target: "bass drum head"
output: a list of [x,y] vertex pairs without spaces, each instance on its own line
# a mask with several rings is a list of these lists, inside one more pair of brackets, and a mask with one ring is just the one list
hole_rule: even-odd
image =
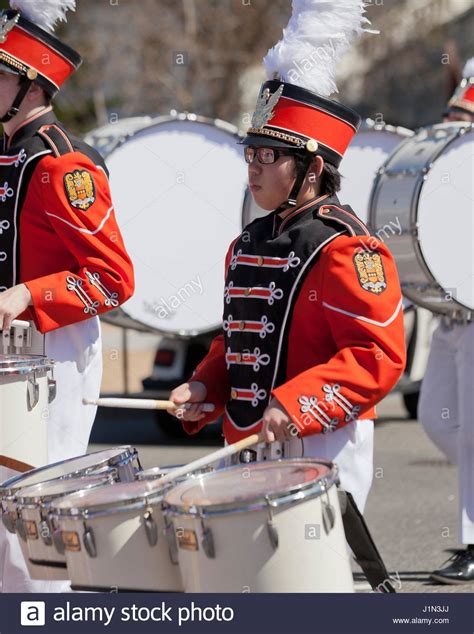
[[137,130],[145,127],[152,122],[152,117],[148,116],[121,118],[115,122],[112,122],[91,131],[84,136],[84,141],[98,151],[104,158],[108,155],[118,143],[122,142],[130,135]]
[[136,288],[134,296],[121,307],[133,324],[166,334],[188,336],[212,331],[220,326],[222,315],[222,297],[224,261],[228,246],[242,230],[241,211],[247,171],[235,130],[227,124],[194,117],[190,119],[173,119],[151,125],[137,132],[118,145],[107,158],[112,192],[117,218],[128,251],[134,263]]
[[403,294],[417,305],[435,313],[451,315],[474,309],[473,284],[474,266],[472,254],[474,212],[472,182],[474,136],[472,124],[454,122],[433,125],[420,129],[414,137],[408,139],[398,147],[386,161],[373,189],[370,205],[370,223],[376,234],[388,240],[388,245],[396,261]]
[[369,219],[369,202],[372,189],[377,173],[394,149],[407,137],[413,135],[412,131],[399,127],[377,125],[372,120],[366,120],[359,131],[354,137],[346,152],[340,165],[339,170],[343,177],[341,181],[341,189],[338,193],[338,197],[341,203],[350,205],[362,221],[367,224]]
[[473,178],[474,166],[474,132],[472,127],[469,131],[448,145],[442,154],[437,158],[426,176],[419,200],[417,219],[420,251],[432,275],[448,296],[466,308],[474,311],[474,258],[473,253],[474,235]]

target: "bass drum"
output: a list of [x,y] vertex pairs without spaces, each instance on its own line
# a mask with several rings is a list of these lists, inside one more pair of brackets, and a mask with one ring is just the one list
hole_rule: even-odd
[[472,179],[474,144],[473,124],[467,123],[445,123],[424,128],[397,148],[385,163],[376,180],[370,201],[370,223],[377,233],[383,233],[386,228],[395,225],[401,229],[390,237],[388,245],[396,260],[404,296],[416,304],[435,313],[466,316],[474,309],[474,265],[472,255],[473,231],[473,216]]
[[[340,202],[351,206],[363,222],[367,223],[369,206],[370,194],[378,171],[388,157],[399,144],[409,136],[413,135],[413,132],[405,128],[376,123],[370,119],[366,119],[362,124],[361,128],[346,151],[340,166],[340,171],[343,177],[341,183],[341,189],[338,195]],[[258,206],[253,199],[248,187],[245,194],[243,209],[243,226],[248,225],[252,221],[269,213]]]
[[122,119],[107,124],[90,132],[84,137],[84,141],[93,147],[105,158],[114,148],[118,144],[125,141],[125,139],[136,131],[147,126],[152,122],[153,118],[149,116],[138,116],[136,117],[130,117]]
[[384,124],[379,124],[370,119],[366,119],[362,124],[360,129],[349,146],[340,165],[339,170],[343,177],[341,181],[341,189],[338,193],[338,197],[341,203],[350,205],[362,221],[367,224],[369,220],[369,205],[372,188],[378,172],[386,160],[400,143],[413,135],[412,131],[402,127],[396,127]]
[[241,211],[247,172],[236,128],[224,122],[188,114],[158,118],[146,127],[133,133],[113,148],[106,158],[110,174],[111,189],[117,217],[127,249],[134,263],[136,287],[134,296],[119,309],[108,314],[104,320],[114,324],[141,330],[155,331],[166,335],[187,337],[214,331],[220,326],[222,315],[221,297],[225,256],[229,245],[242,230]]

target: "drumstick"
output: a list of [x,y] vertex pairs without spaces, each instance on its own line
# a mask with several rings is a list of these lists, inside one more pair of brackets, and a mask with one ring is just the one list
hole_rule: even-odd
[[[181,409],[187,409],[193,404],[189,403],[181,405],[176,405],[173,401],[167,400],[163,400],[131,398],[100,398],[98,399],[83,399],[83,404],[97,405],[102,407],[123,408],[153,410]],[[215,408],[214,404],[208,403],[199,403],[203,408],[203,412],[213,412]]]
[[261,431],[260,433],[251,435],[237,442],[224,447],[203,457],[169,472],[158,480],[159,485],[165,484],[174,480],[179,477],[186,475],[211,463],[219,461],[253,445],[264,442],[264,435]]
[[16,327],[25,329],[29,329],[31,326],[30,322],[22,320],[18,320],[16,319],[12,321],[11,326],[12,328]]

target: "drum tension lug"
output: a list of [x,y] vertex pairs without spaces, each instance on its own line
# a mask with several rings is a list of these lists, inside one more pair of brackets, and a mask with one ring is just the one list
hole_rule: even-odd
[[158,540],[158,532],[156,523],[153,517],[153,513],[151,507],[148,507],[145,512],[143,520],[144,520],[144,525],[147,536],[148,541],[150,546],[153,547],[157,544]]
[[177,543],[176,536],[173,524],[172,524],[165,515],[164,521],[165,525],[164,532],[165,537],[167,541],[170,559],[173,565],[179,565],[178,556],[178,547]]
[[50,378],[48,375],[48,404],[52,403],[56,397],[57,393],[57,382],[54,378],[53,374]]
[[326,501],[322,500],[322,516],[323,526],[326,533],[328,535],[333,528],[335,524],[335,519],[336,519],[334,507],[330,504],[329,494],[326,482],[322,484],[326,497]]
[[273,521],[273,516],[272,509],[270,501],[266,497],[267,506],[269,517],[267,521],[267,529],[269,537],[272,547],[276,550],[279,545],[279,536],[278,531]]
[[215,547],[212,529],[206,526],[202,517],[201,518],[202,542],[201,541],[203,550],[208,558],[213,559],[215,558]]
[[16,520],[16,532],[20,535],[21,539],[25,542],[27,541],[27,535],[25,527],[21,516],[19,514]]
[[39,526],[39,531],[43,541],[46,546],[51,546],[53,542],[52,537],[52,531],[50,522],[46,519],[45,519],[41,513],[41,520]]
[[84,526],[83,543],[85,548],[87,552],[91,558],[97,558],[97,551],[94,533],[92,528],[88,527],[84,521]]
[[15,520],[12,516],[8,511],[3,511],[2,514],[2,520],[3,524],[9,533],[13,533],[13,535],[16,531],[15,528]]
[[33,371],[33,377],[28,377],[27,384],[27,407],[30,412],[37,404],[39,400],[40,391],[39,388],[39,384],[36,380],[36,375]]
[[55,547],[57,552],[61,555],[65,555],[65,547],[64,543],[62,539],[61,532],[58,528],[53,528],[52,537],[52,541]]

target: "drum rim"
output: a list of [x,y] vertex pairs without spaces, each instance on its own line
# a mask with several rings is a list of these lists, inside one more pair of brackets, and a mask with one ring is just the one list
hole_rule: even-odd
[[[153,480],[159,479],[174,469],[176,469],[185,466],[184,464],[179,464],[175,465],[166,465],[162,467],[153,467],[137,472],[136,476],[136,480],[142,481]],[[215,471],[214,467],[209,466],[208,468],[204,467],[188,473],[181,477],[184,479],[197,475],[200,473],[205,473]],[[157,474],[154,478],[153,476],[154,471]],[[145,476],[148,472],[149,477]],[[160,476],[160,471],[162,472]],[[180,477],[180,482],[182,481]]]
[[54,369],[55,361],[44,355],[30,355],[24,354],[20,355],[0,355],[0,376],[4,375],[6,376],[27,375],[39,371],[49,371]]
[[[115,448],[121,452],[113,457],[107,459],[83,469],[78,469],[75,471],[51,478],[46,477],[43,482],[57,480],[72,478],[84,475],[93,475],[95,471],[102,467],[110,466],[111,468],[121,466],[138,458],[138,450],[134,447],[130,445],[124,445]],[[20,486],[11,486],[29,476],[40,473],[61,465],[65,465],[78,459],[87,456],[92,456],[111,450],[109,449],[103,449],[89,454],[85,454],[39,467],[16,475],[0,484],[0,504],[4,499],[10,501],[16,497],[16,493],[23,487]]]
[[183,122],[202,123],[219,129],[229,133],[241,140],[242,136],[236,126],[224,120],[217,118],[208,117],[193,113],[172,111],[167,115],[161,115],[153,118],[146,124],[142,127],[138,128],[125,137],[120,139],[118,143],[103,157],[105,161],[110,155],[135,136],[140,133],[152,127],[157,127],[161,125],[178,121]]
[[[150,128],[174,122],[182,122],[199,123],[214,127],[233,136],[236,140],[236,144],[243,138],[237,126],[219,118],[205,117],[207,116],[186,112],[180,112],[171,110],[170,114],[155,117],[147,124],[118,139],[117,143],[112,146],[108,152],[103,155],[104,160],[107,161],[113,153],[120,149],[123,145],[139,134]],[[205,336],[220,330],[222,326],[221,322],[205,328],[199,329],[161,330],[155,327],[150,326],[129,315],[122,307],[118,307],[101,316],[102,321],[116,326],[121,316],[136,324],[138,330],[145,332],[156,333],[166,337],[183,340],[199,336]],[[242,200],[240,214],[242,229],[244,228],[243,221],[243,207],[245,195]]]
[[174,517],[201,518],[222,516],[236,513],[274,509],[285,507],[294,502],[302,502],[321,495],[339,482],[338,474],[339,470],[336,464],[329,460],[312,458],[284,458],[282,459],[251,463],[244,465],[238,465],[216,470],[214,473],[197,476],[204,479],[239,468],[249,468],[249,465],[262,465],[258,468],[264,469],[286,464],[293,463],[311,465],[315,463],[328,467],[328,474],[320,479],[306,483],[302,483],[273,494],[262,497],[258,496],[245,501],[203,505],[199,504],[173,504],[165,499],[163,505],[164,514]]
[[413,137],[416,133],[415,131],[405,127],[401,126],[397,126],[383,122],[377,122],[370,118],[366,118],[362,120],[361,125],[357,133],[354,138],[361,132],[368,131],[385,131],[404,137]]
[[[82,506],[77,505],[64,508],[59,506],[62,500],[59,500],[57,505],[53,502],[50,506],[50,515],[56,520],[64,519],[79,520],[115,515],[119,513],[142,509],[147,507],[160,505],[167,490],[173,486],[173,482],[160,486],[156,486],[141,494],[137,494],[125,500],[113,500],[94,505],[86,504]],[[80,491],[64,497],[79,497]],[[151,481],[143,480],[134,480],[133,482],[149,483]]]
[[[113,500],[92,505],[74,506],[70,506],[63,508],[56,506],[54,502],[50,505],[51,514],[54,518],[85,519],[91,519],[97,517],[110,516],[122,512],[142,509],[151,506],[161,505],[167,492],[176,486],[175,480],[168,482],[160,486],[160,478],[150,479],[143,478],[141,479],[137,477],[133,483],[147,483],[150,488],[139,494],[134,494],[131,498],[120,500]],[[197,472],[186,474],[180,482],[192,478],[201,476],[199,469]],[[71,497],[75,496],[79,498],[80,491],[70,494]],[[65,496],[58,501],[58,505],[60,505]],[[208,472],[215,471],[211,467]],[[201,475],[207,475],[206,471]],[[131,482],[121,484],[132,484]]]
[[[108,473],[106,477],[95,476],[92,474],[89,476],[83,476],[89,480],[77,489],[66,492],[42,495],[22,495],[22,491],[26,491],[29,489],[33,489],[45,484],[59,484],[63,479],[59,478],[38,483],[24,489],[20,489],[19,493],[16,497],[16,505],[18,510],[34,508],[38,508],[45,505],[58,498],[62,498],[75,493],[81,490],[88,490],[103,485],[110,485],[114,484],[115,480],[112,473]],[[79,485],[83,478],[79,477],[70,479]]]
[[[380,192],[380,184],[386,172],[388,165],[407,144],[415,140],[422,133],[426,133],[430,130],[453,130],[448,140],[431,156],[425,168],[420,170],[414,185],[409,216],[411,228],[416,227],[417,216],[414,212],[417,208],[422,192],[426,177],[432,168],[436,160],[444,151],[450,145],[458,139],[469,133],[474,133],[474,123],[461,121],[457,122],[445,122],[423,126],[415,130],[413,135],[403,140],[386,159],[380,169],[374,181],[370,195],[369,204],[368,226],[376,232],[377,228],[376,217],[377,203]],[[417,284],[401,283],[400,284],[403,295],[415,305],[428,310],[438,315],[451,316],[469,319],[474,309],[467,306],[452,298],[444,304],[426,301],[412,293],[414,288],[416,293]],[[417,233],[412,233],[411,244],[415,253],[417,262],[426,275],[426,284],[430,283],[433,288],[438,287],[444,293],[443,289],[435,278],[422,251],[420,242],[416,239]]]

